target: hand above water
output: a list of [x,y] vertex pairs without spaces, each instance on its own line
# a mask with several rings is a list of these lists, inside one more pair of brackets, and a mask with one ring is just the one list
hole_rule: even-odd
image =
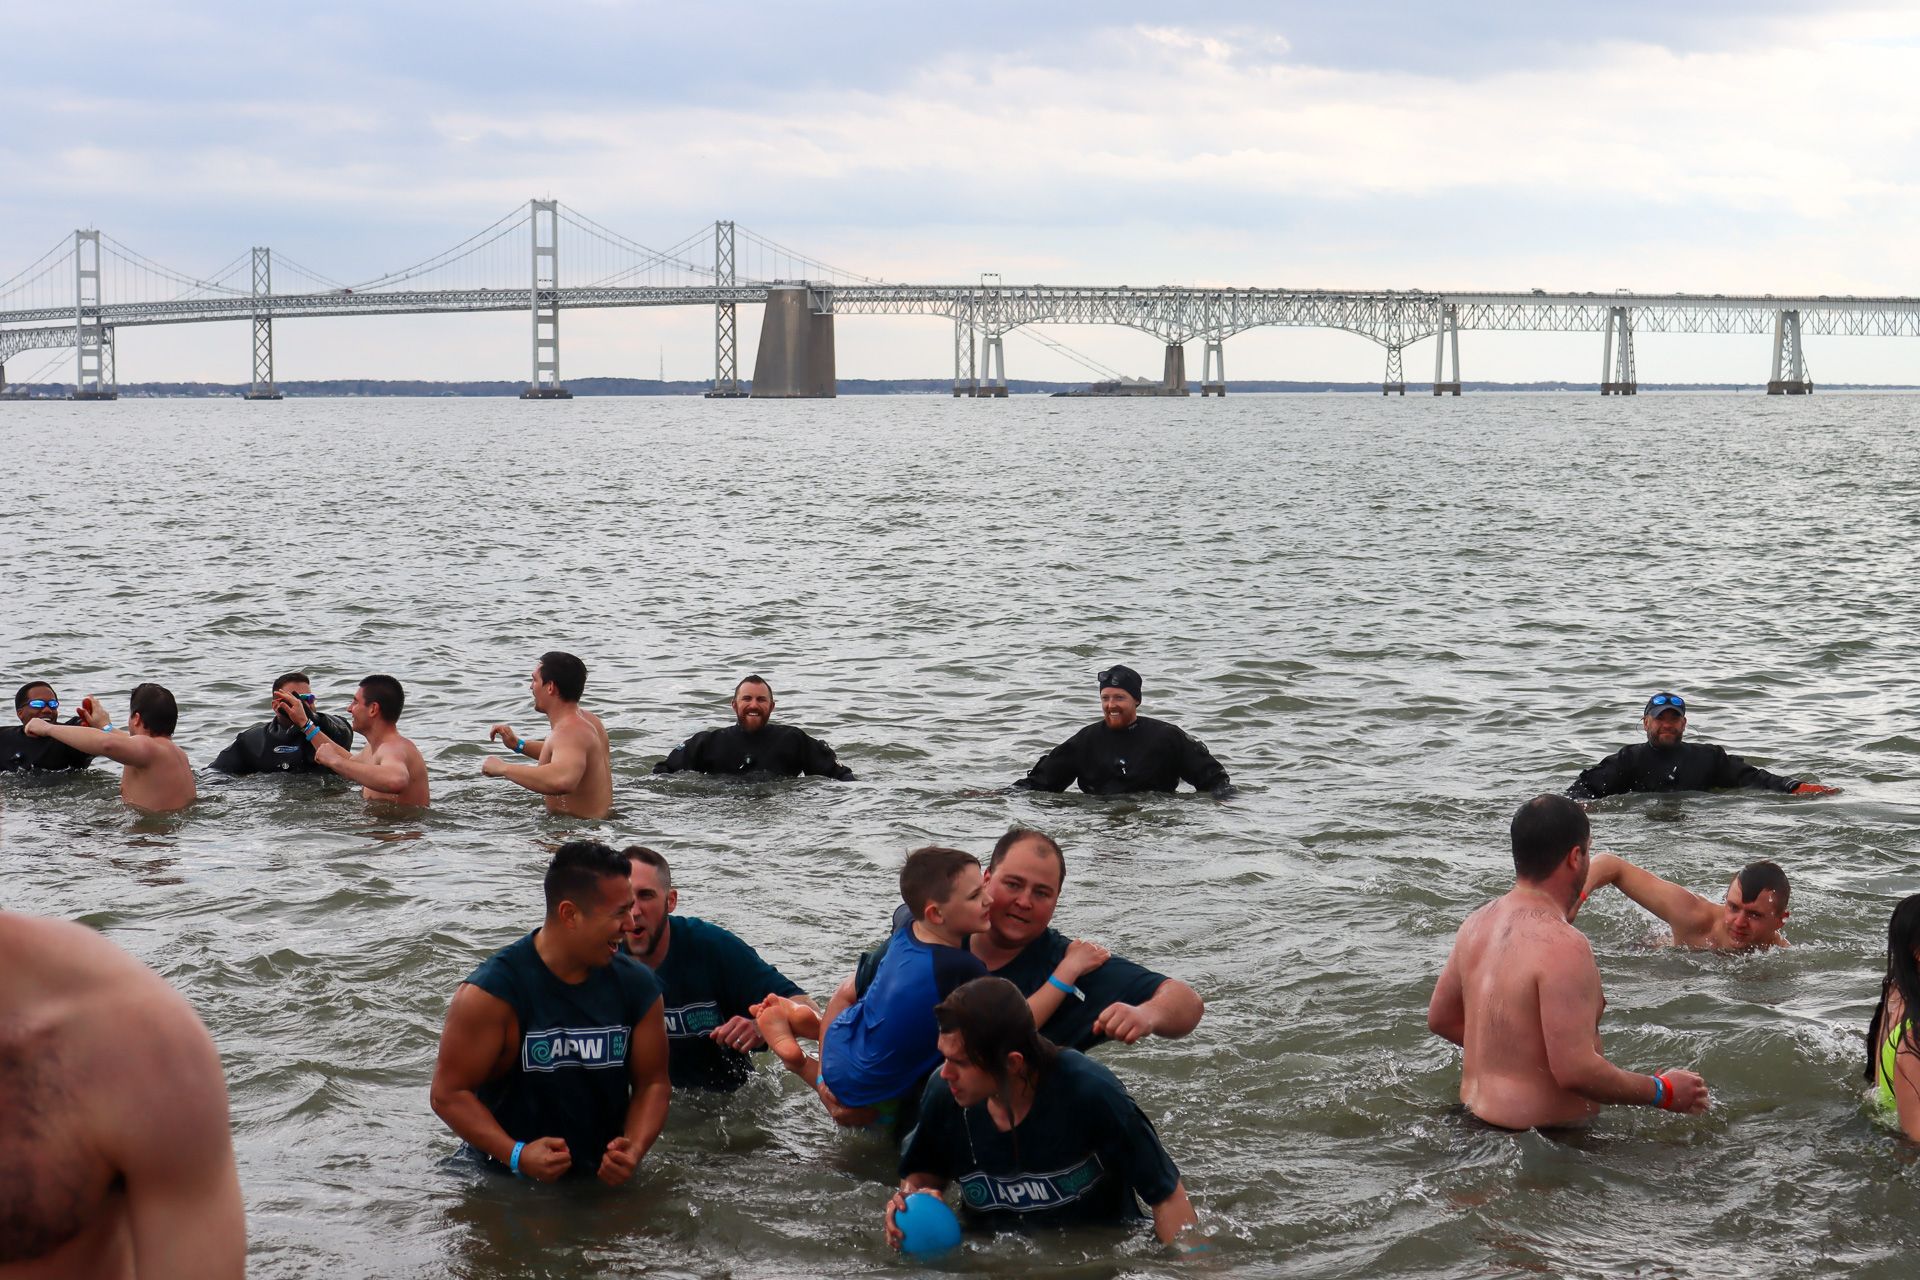
[[502,723],[496,723],[489,730],[488,737],[490,741],[497,740],[511,751],[518,751],[518,745],[522,740],[509,724]]
[[275,711],[284,716],[297,728],[304,729],[308,723],[308,719],[304,704],[293,694],[284,688],[273,692],[272,696]]
[[709,1038],[724,1047],[742,1052],[746,1052],[765,1046],[765,1041],[755,1021],[747,1017],[736,1016],[709,1033]]
[[[610,1186],[622,1185],[631,1178],[639,1163],[639,1154],[632,1140],[623,1135],[611,1140],[606,1148],[597,1173],[599,1180]],[[523,1169],[525,1166],[525,1153],[523,1153]]]
[[1840,787],[1808,782],[1801,782],[1793,789],[1793,794],[1800,795],[1821,795],[1840,794]]
[[1671,1095],[1664,1105],[1664,1109],[1691,1114],[1707,1111],[1710,1099],[1704,1078],[1695,1072],[1679,1069],[1673,1069],[1661,1073],[1671,1091]]
[[519,1172],[536,1181],[551,1182],[564,1175],[571,1168],[571,1156],[564,1139],[546,1137],[528,1142],[521,1152]]

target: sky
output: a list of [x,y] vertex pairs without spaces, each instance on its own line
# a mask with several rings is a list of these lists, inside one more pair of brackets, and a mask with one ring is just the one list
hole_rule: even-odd
[[[1920,6],[1722,0],[1470,3],[981,3],[940,7],[874,3],[399,2],[94,4],[81,11],[0,0],[0,281],[84,225],[190,276],[210,274],[259,243],[336,281],[360,281],[450,248],[532,197],[554,197],[638,243],[665,248],[722,217],[825,262],[892,281],[966,282],[992,271],[1009,283],[1920,295],[1920,116],[1910,104],[1920,53]],[[527,317],[502,315],[280,322],[275,331],[278,377],[526,378]],[[711,310],[575,312],[562,321],[563,376],[711,377]],[[121,331],[120,380],[246,380],[248,334],[234,322]],[[1377,380],[1382,349],[1354,335],[1269,329],[1228,340],[1232,378]],[[949,376],[952,328],[939,318],[841,317],[835,334],[842,378]],[[1600,335],[1463,334],[1465,378],[1596,380]],[[1640,334],[1636,348],[1641,381],[1763,381],[1771,339]],[[1920,383],[1920,341],[1809,338],[1814,380]],[[1125,329],[1052,327],[1044,333],[1123,373],[1158,375],[1158,341]],[[1016,332],[1005,343],[1011,377],[1085,379],[1082,367]],[[750,368],[759,317],[742,313],[742,363]],[[1407,351],[1409,375],[1428,376],[1432,344]],[[29,353],[7,367],[16,382],[45,361]],[[71,379],[70,353],[46,376]]]

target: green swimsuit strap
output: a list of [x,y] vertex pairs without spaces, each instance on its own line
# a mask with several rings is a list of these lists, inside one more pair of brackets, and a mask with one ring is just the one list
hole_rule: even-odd
[[1897,1067],[1897,1054],[1901,1044],[1909,1035],[1911,1028],[1911,1019],[1904,1019],[1883,1039],[1880,1049],[1878,1079],[1878,1085],[1881,1102],[1888,1107],[1894,1107],[1896,1103],[1893,1088]]

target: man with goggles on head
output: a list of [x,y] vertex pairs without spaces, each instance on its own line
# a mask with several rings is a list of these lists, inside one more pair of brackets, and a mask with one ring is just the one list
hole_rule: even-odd
[[[32,681],[20,687],[15,696],[15,708],[20,725],[0,727],[0,773],[18,771],[60,771],[86,768],[94,758],[52,738],[28,736],[24,727],[29,721],[43,719],[57,723],[61,704],[53,688],[44,681]],[[68,724],[79,725],[85,722],[77,715],[67,720]]]
[[[231,775],[282,772],[305,773],[327,771],[316,762],[314,747],[305,739],[302,729],[292,723],[284,711],[277,710],[271,720],[241,732],[213,763],[214,770]],[[275,679],[271,692],[285,690],[303,704],[307,714],[322,732],[349,752],[352,748],[353,732],[349,721],[343,717],[317,712],[308,676],[302,672],[290,672]]]
[[1687,704],[1680,695],[1660,691],[1647,700],[1642,719],[1647,742],[1629,745],[1582,772],[1565,793],[1571,800],[1584,801],[1627,792],[1669,792],[1735,788],[1758,789],[1797,794],[1833,794],[1840,788],[1776,775],[1749,763],[1716,745],[1682,742],[1687,722]]

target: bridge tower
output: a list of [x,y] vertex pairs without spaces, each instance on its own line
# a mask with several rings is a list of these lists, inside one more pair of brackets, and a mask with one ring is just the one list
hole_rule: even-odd
[[971,317],[972,307],[968,305],[966,313],[954,316],[954,377],[952,395],[956,398],[976,396],[978,392],[975,337]]
[[101,324],[100,257],[100,233],[96,230],[76,230],[74,251],[75,269],[75,311],[76,381],[72,399],[78,400],[117,400],[110,332]]
[[989,332],[985,335],[981,354],[982,358],[981,377],[977,383],[975,395],[987,398],[1007,398],[1008,390],[1004,361],[1003,332]]
[[[1637,395],[1637,381],[1633,349],[1633,332],[1630,312],[1624,305],[1609,308],[1605,330],[1600,395]],[[1616,334],[1618,341],[1617,359],[1615,353]]]
[[252,295],[254,306],[252,317],[252,384],[245,396],[246,400],[275,401],[283,399],[274,382],[271,298],[271,252],[269,247],[253,247],[252,252]]
[[[712,387],[705,398],[745,398],[747,393],[738,380],[736,304],[730,297],[715,304],[715,373]],[[714,279],[717,289],[732,290],[736,284],[735,249],[735,222],[715,221],[715,258]]]
[[[1441,320],[1436,337],[1436,345],[1433,393],[1436,397],[1450,394],[1457,397],[1461,394],[1459,359],[1458,312],[1455,304],[1443,304]],[[1451,381],[1443,381],[1443,359],[1451,341]]]
[[1216,334],[1205,338],[1203,350],[1202,397],[1212,396],[1225,397],[1227,391],[1224,372],[1223,339]]
[[1799,310],[1776,311],[1771,378],[1767,386],[1767,395],[1788,395],[1811,394],[1814,389],[1806,368]]
[[1397,341],[1389,341],[1386,345],[1386,362],[1382,388],[1383,396],[1397,394],[1404,397],[1406,393],[1402,345]]
[[559,369],[558,313],[559,308],[557,200],[530,200],[532,271],[530,305],[532,328],[532,378],[521,399],[571,399],[573,394],[561,383]]
[[1185,370],[1185,352],[1183,343],[1171,342],[1166,344],[1164,361],[1162,387],[1165,395],[1188,395],[1190,392]]

